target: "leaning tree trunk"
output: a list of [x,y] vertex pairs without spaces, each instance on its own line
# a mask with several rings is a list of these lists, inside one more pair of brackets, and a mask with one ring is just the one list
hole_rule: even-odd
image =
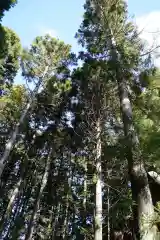
[[51,150],[47,159],[44,173],[42,179],[41,184],[38,191],[34,207],[33,211],[28,227],[27,233],[25,239],[26,240],[31,240],[32,238],[33,233],[34,229],[34,227],[37,215],[37,210],[38,212],[41,197],[45,187],[47,183],[49,172],[51,162],[51,158],[52,150]]
[[20,212],[19,210],[14,220],[14,226],[12,231],[11,234],[16,239],[20,239],[17,237],[20,237],[24,229],[25,221],[25,217],[28,205],[29,200],[32,192],[32,187],[30,186],[34,185],[36,172],[36,168],[35,170],[34,168],[32,176],[30,176],[28,180],[25,179],[25,182],[23,188],[22,194],[23,194],[22,198],[23,198],[22,202],[20,206]]
[[134,127],[133,120],[133,116],[131,104],[128,92],[127,79],[125,79],[125,71],[120,67],[119,60],[119,53],[118,53],[115,40],[111,29],[110,32],[110,36],[113,37],[109,39],[111,50],[111,57],[115,64],[115,75],[117,82],[118,86],[118,90],[120,102],[120,107],[124,129],[125,141],[126,153],[126,157],[128,161],[128,170],[131,183],[132,196],[133,202],[134,228],[135,239],[148,240],[155,240],[156,232],[157,230],[152,221],[154,214],[154,208],[150,189],[148,181],[148,178],[140,148],[139,140]]
[[24,162],[22,166],[20,177],[18,181],[15,186],[10,199],[9,201],[3,217],[2,220],[2,225],[6,222],[8,218],[11,213],[12,211],[13,213],[14,204],[17,197],[21,197],[21,195],[20,194],[22,189],[25,182],[25,178],[28,168],[27,170],[28,165],[27,167],[27,162]]
[[46,68],[41,79],[38,82],[35,88],[31,98],[29,102],[25,108],[23,109],[25,109],[21,116],[19,121],[16,125],[15,129],[11,136],[11,137],[6,145],[4,153],[0,161],[0,179],[2,175],[2,174],[6,164],[11,151],[16,141],[17,135],[18,135],[20,130],[20,126],[22,126],[26,118],[29,111],[33,106],[33,102],[34,104],[36,94],[37,94],[42,82],[43,78],[45,77],[48,70],[48,67],[46,67]]
[[133,212],[134,210],[135,228],[135,233],[138,239],[151,240],[155,239],[156,230],[151,221],[154,213],[154,209],[150,190],[148,180],[147,173],[144,166],[143,158],[141,154],[138,138],[135,132],[133,124],[131,104],[128,96],[128,92],[127,87],[123,78],[118,80],[119,95],[120,99],[122,116],[123,120],[125,137],[126,137],[126,152],[127,156],[130,180],[131,180],[132,197],[134,202],[135,202]]
[[[156,230],[149,220],[153,217],[154,209],[146,171],[144,165],[143,159],[141,153],[138,138],[135,131],[133,124],[131,103],[129,99],[125,76],[125,69],[119,65],[121,61],[123,64],[123,59],[121,59],[121,52],[118,52],[117,44],[114,38],[115,28],[114,28],[112,33],[112,24],[109,23],[109,18],[111,15],[111,11],[106,8],[106,0],[101,0],[102,5],[99,4],[97,0],[94,0],[95,7],[97,11],[98,16],[101,16],[102,20],[102,26],[105,33],[106,31],[106,39],[108,47],[110,50],[110,59],[113,63],[115,67],[112,71],[115,73],[115,77],[117,81],[121,108],[122,118],[123,119],[124,131],[126,141],[125,145],[126,149],[126,155],[128,162],[128,167],[131,184],[132,194],[132,198],[134,202],[134,210],[133,208],[134,218],[136,223],[135,227],[135,231],[137,239],[146,240],[155,240]],[[123,51],[122,45],[124,46],[123,42],[119,43],[119,48]],[[116,5],[117,1],[114,3],[116,7]],[[118,37],[116,34],[116,40]],[[126,59],[128,57],[125,55]],[[119,29],[116,30],[119,32]]]
[[96,187],[95,196],[95,218],[94,223],[95,221],[94,232],[94,239],[97,240],[102,240],[102,178],[102,174],[101,157],[101,126],[100,119],[98,119],[96,125],[96,130],[97,134],[96,139],[96,162],[95,160],[96,168],[96,184],[95,189]]

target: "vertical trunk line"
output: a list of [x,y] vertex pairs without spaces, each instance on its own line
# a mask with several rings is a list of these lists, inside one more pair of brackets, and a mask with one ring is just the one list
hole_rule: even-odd
[[56,211],[53,225],[52,228],[53,226],[52,239],[52,240],[56,240],[57,235],[56,237],[57,224],[59,219],[61,207],[61,205],[59,202],[57,207],[56,205]]
[[107,239],[110,240],[110,189],[108,184],[107,189]]
[[[84,178],[83,189],[84,193],[83,204],[83,208],[82,215],[83,221],[82,219],[83,223],[83,227],[86,228],[86,222],[87,218],[86,220],[87,214],[87,160],[84,156]],[[84,235],[84,240],[87,240],[87,235],[85,230]]]
[[96,125],[97,136],[96,137],[97,142],[96,147],[96,183],[95,189],[96,187],[95,200],[95,234],[94,239],[97,240],[102,240],[102,174],[101,157],[101,130],[100,119],[98,119]]
[[68,217],[69,211],[68,213],[69,203],[69,195],[67,194],[66,206],[65,215],[63,226],[63,231],[62,238],[63,240],[67,239],[67,235],[68,223]]

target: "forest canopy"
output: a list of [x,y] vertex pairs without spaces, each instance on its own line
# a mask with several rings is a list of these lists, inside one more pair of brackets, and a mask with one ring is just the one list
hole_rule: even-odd
[[[0,24],[0,239],[5,240],[15,239],[36,240],[92,240],[160,240],[160,88],[160,80],[159,69],[154,64],[154,56],[151,50],[147,51],[146,46],[140,35],[134,22],[129,17],[126,1],[120,0],[86,0],[84,6],[84,13],[83,18],[75,37],[82,50],[77,54],[73,51],[71,46],[63,41],[48,34],[36,37],[28,48],[24,48],[17,33],[10,29]],[[7,11],[20,4],[13,0],[0,0],[0,22]],[[22,84],[16,84],[15,78],[19,72]]]

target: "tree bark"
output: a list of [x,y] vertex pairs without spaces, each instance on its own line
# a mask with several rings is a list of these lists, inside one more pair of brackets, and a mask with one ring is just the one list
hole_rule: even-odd
[[[126,155],[128,162],[128,167],[131,184],[133,204],[133,210],[135,222],[135,231],[137,239],[146,240],[155,240],[156,230],[149,221],[153,216],[154,212],[154,209],[152,201],[151,192],[149,186],[147,175],[144,164],[137,135],[135,131],[133,123],[131,103],[129,98],[127,84],[126,85],[127,79],[125,79],[125,69],[119,65],[123,65],[123,57],[119,51],[118,51],[116,39],[114,39],[115,28],[112,33],[112,24],[109,23],[109,16],[106,15],[106,13],[110,14],[110,12],[105,12],[106,6],[106,1],[102,0],[102,5],[98,4],[98,0],[94,0],[95,7],[97,12],[103,19],[102,26],[104,32],[106,32],[108,48],[110,52],[110,59],[115,66],[113,70],[115,74],[115,78],[117,82],[120,102],[120,106],[121,110],[125,137],[126,141],[125,145],[126,149]],[[118,47],[123,51],[122,46],[124,42],[120,42]],[[144,217],[147,220],[143,221]]]
[[160,175],[157,173],[153,171],[149,171],[151,172],[148,172],[148,174],[154,181],[154,182],[160,186]]
[[59,221],[60,211],[61,206],[60,202],[58,203],[57,201],[58,205],[56,205],[56,210],[54,216],[54,221],[52,225],[53,230],[52,233],[52,238],[50,239],[55,240],[56,240],[56,236],[57,238],[56,234],[58,219]]
[[[83,223],[83,227],[86,228],[87,212],[87,160],[84,156],[84,177],[83,190],[84,194],[83,203],[83,209],[82,213],[83,221],[82,219]],[[85,231],[84,236],[84,240],[87,240],[87,235]]]
[[115,40],[111,30],[110,31],[110,36],[111,36],[109,40],[110,44],[112,61],[114,61],[115,65],[115,71],[116,79],[118,84],[118,88],[120,103],[120,109],[121,111],[125,137],[126,157],[128,161],[128,168],[131,185],[133,204],[133,212],[135,224],[134,225],[135,228],[134,231],[137,239],[146,240],[154,240],[156,235],[156,227],[152,225],[151,221],[153,217],[154,213],[154,208],[148,181],[147,173],[145,169],[144,163],[140,148],[139,141],[138,137],[134,128],[133,120],[133,116],[131,104],[129,97],[128,90],[125,77],[125,71],[120,67],[119,58],[119,53],[118,53]]
[[67,193],[66,206],[65,213],[63,225],[62,235],[62,239],[65,240],[67,239],[67,235],[68,225],[68,218],[69,210],[68,212],[69,204],[69,196]]
[[[25,170],[24,168],[22,171],[22,173],[19,180],[18,181],[13,191],[12,195],[10,199],[4,215],[2,220],[4,223],[7,219],[14,205],[14,202],[17,197],[19,194],[19,193],[23,187],[25,175],[24,169]],[[22,166],[23,168],[25,167],[23,166]]]
[[110,240],[110,189],[108,185],[107,188],[107,240]]
[[148,180],[147,173],[145,169],[140,149],[138,137],[137,136],[133,125],[131,104],[128,95],[128,90],[124,80],[122,77],[121,79],[117,77],[119,92],[121,108],[122,116],[124,127],[124,132],[126,139],[126,156],[128,161],[129,177],[130,175],[133,202],[135,202],[133,209],[135,224],[135,232],[137,239],[146,240],[150,240],[155,239],[156,229],[152,225],[151,221],[154,213],[154,209],[150,190]]
[[95,240],[102,240],[102,174],[101,157],[101,130],[100,119],[98,119],[96,129],[97,134],[96,139],[97,144],[96,145],[96,182],[95,191],[96,189],[95,196],[95,216],[94,237]]
[[45,170],[42,178],[41,184],[38,191],[37,196],[34,207],[33,211],[28,227],[27,233],[25,239],[26,240],[31,240],[32,238],[33,233],[34,229],[34,227],[37,215],[37,210],[38,212],[41,197],[45,187],[47,183],[49,172],[51,162],[51,158],[52,150],[50,150],[50,152],[46,162]]

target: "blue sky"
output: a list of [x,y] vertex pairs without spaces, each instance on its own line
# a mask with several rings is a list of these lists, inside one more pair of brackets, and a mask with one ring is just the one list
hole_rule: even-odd
[[158,0],[151,0],[153,1],[149,0],[127,0],[128,4],[129,10],[132,14],[134,14],[138,17],[142,15],[149,14],[151,12],[156,11],[160,11],[160,1]]
[[32,41],[34,37],[48,32],[59,37],[62,40],[73,45],[73,50],[77,50],[76,41],[74,38],[75,33],[81,21],[83,14],[83,8],[84,0],[67,0],[69,1],[63,0],[18,0],[18,4],[8,12],[7,11],[3,20],[3,25],[7,26],[13,29],[21,38],[22,44],[27,45]]
[[[62,40],[72,45],[74,51],[78,51],[80,47],[78,47],[76,40],[74,36],[81,22],[83,14],[83,5],[85,0],[22,0],[18,0],[18,4],[8,12],[5,13],[2,24],[14,30],[19,36],[23,45],[29,45],[32,41],[37,35],[42,35],[46,33],[50,33],[53,35],[57,36]],[[140,23],[142,24],[144,20],[143,16],[147,16],[152,13],[151,18],[154,18],[153,22],[150,28],[156,24],[160,25],[160,0],[152,0],[154,1],[146,0],[128,0],[129,13],[132,15],[133,14],[140,19]],[[155,19],[155,11],[157,15]]]
[[[3,25],[7,26],[13,29],[21,38],[22,44],[27,45],[38,35],[43,34],[46,32],[49,32],[53,33],[66,42],[72,44],[73,50],[77,50],[76,40],[74,39],[74,35],[81,21],[83,13],[83,8],[84,0],[23,0],[18,0],[18,4],[8,12],[7,11],[3,20]],[[154,0],[153,1],[147,0],[128,0],[129,12],[139,17],[145,14],[155,11],[160,11],[160,0]]]

